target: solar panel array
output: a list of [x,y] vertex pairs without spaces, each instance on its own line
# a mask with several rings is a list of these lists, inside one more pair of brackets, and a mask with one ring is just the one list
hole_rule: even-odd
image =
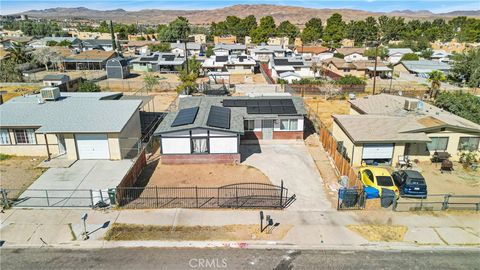
[[229,129],[230,127],[231,110],[232,109],[223,107],[215,106],[211,106],[209,114],[207,121],[207,125],[212,127],[216,127],[220,128]]
[[228,60],[228,56],[216,56],[215,59],[216,62],[227,62]]
[[277,66],[290,66],[288,65],[297,66],[305,64],[301,61],[289,61],[289,59],[274,59],[274,64]]
[[190,124],[194,123],[195,120],[199,109],[199,107],[191,107],[193,108],[182,109],[179,111],[175,119],[171,125],[171,127],[181,126]]
[[142,57],[141,56],[140,61],[157,61],[159,56],[157,55],[153,55],[155,56],[147,57]]
[[162,58],[166,61],[173,61],[175,59],[175,55],[162,55]]
[[291,99],[258,99],[254,100],[240,99],[226,99],[222,101],[224,107],[247,107],[247,114],[296,114],[297,112],[293,102]]

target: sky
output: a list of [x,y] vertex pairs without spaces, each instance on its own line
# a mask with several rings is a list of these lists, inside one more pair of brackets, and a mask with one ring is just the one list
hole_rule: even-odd
[[129,11],[145,9],[183,9],[187,10],[198,9],[212,9],[239,4],[266,4],[287,5],[317,8],[344,8],[365,10],[379,12],[386,12],[396,10],[429,10],[435,13],[447,12],[457,10],[480,10],[480,0],[405,0],[401,1],[395,0],[338,0],[334,1],[312,0],[205,0],[104,0],[85,0],[81,1],[75,0],[49,0],[45,1],[39,0],[0,0],[0,14],[10,14],[35,9],[42,9],[58,7],[77,7],[81,6],[92,9],[105,10],[117,9],[121,8]]

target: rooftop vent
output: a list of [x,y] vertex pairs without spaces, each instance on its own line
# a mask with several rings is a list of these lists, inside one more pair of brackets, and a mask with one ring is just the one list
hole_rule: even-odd
[[418,101],[409,100],[405,100],[404,109],[408,111],[413,111],[417,109]]
[[60,96],[60,89],[57,87],[47,87],[42,89],[41,88],[40,94],[41,92],[41,98],[45,101],[53,101],[57,100]]

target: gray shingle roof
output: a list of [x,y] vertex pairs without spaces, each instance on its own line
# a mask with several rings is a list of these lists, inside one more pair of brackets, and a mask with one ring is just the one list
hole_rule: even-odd
[[66,77],[68,77],[68,75],[64,74],[47,74],[49,75],[45,75],[43,79],[44,81],[47,80],[61,80]]
[[428,73],[434,70],[437,70],[446,71],[451,69],[451,66],[449,64],[442,62],[430,60],[420,60],[416,61],[401,61],[400,63],[404,65],[406,69],[412,72],[419,73]]
[[243,134],[244,132],[243,120],[246,119],[270,118],[278,116],[267,114],[253,116],[248,114],[245,107],[230,107],[231,113],[230,128],[226,129],[211,127],[206,124],[211,106],[223,106],[222,101],[225,99],[280,99],[291,98],[293,102],[298,115],[305,115],[306,111],[301,97],[270,96],[256,97],[242,97],[238,96],[232,97],[212,97],[198,96],[194,97],[185,97],[180,99],[179,103],[178,110],[195,107],[200,107],[194,123],[187,125],[172,127],[171,126],[179,111],[169,113],[156,130],[154,134],[157,135],[175,131],[188,130],[196,128],[202,128]]
[[5,127],[39,127],[36,133],[120,133],[129,120],[138,109],[141,104],[142,100],[120,100],[100,99],[103,98],[118,95],[118,93],[70,93],[66,94],[62,93],[62,97],[56,101],[47,101],[41,104],[38,103],[40,96],[36,95],[15,98],[7,102],[0,106],[0,126]]
[[[196,43],[192,42],[188,42],[187,45],[187,49],[190,50],[200,50],[201,48],[201,44]],[[176,48],[180,49],[184,49],[185,48],[185,44],[183,43],[170,43],[171,50]]]

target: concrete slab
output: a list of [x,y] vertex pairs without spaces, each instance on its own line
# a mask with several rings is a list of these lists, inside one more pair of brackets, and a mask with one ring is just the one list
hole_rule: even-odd
[[63,221],[68,213],[68,211],[64,211],[55,209],[42,209],[41,211],[33,210],[24,210],[14,211],[4,222],[4,224],[44,224],[49,225],[58,224],[62,224]]
[[58,207],[88,207],[102,200],[109,203],[107,190],[117,186],[123,178],[132,164],[132,160],[121,160],[117,161],[103,160],[79,160],[68,168],[50,168],[41,176],[20,196],[20,200],[14,205],[22,207],[47,207],[51,206]]
[[28,243],[32,245],[43,245],[42,239],[47,245],[54,244],[65,243],[73,240],[72,233],[68,225],[62,224],[58,224],[54,225],[42,225],[38,227],[32,235]]
[[282,179],[290,197],[295,193],[298,199],[286,210],[326,210],[331,209],[331,205],[327,198],[323,189],[322,179],[317,169],[313,160],[304,144],[293,143],[295,144],[278,144],[270,145],[266,144],[258,145],[241,145],[240,150],[243,158],[246,160],[242,163],[255,167],[260,170],[268,176],[273,184],[280,185]]
[[28,243],[35,231],[40,225],[34,224],[11,224],[4,226],[0,229],[0,240],[5,241],[6,246],[13,244],[21,244]]
[[443,245],[445,244],[440,238],[433,228],[423,227],[409,227],[404,237],[404,241],[407,242],[414,243],[422,245]]
[[442,239],[446,242],[451,245],[471,245],[476,244],[476,245],[480,244],[480,237],[466,231],[461,228],[453,227],[442,227],[438,228],[435,228],[436,231]]

